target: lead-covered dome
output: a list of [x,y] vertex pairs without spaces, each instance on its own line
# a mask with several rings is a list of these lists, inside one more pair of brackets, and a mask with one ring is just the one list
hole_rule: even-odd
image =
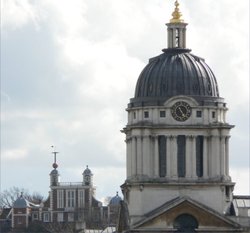
[[135,92],[135,96],[130,101],[128,107],[153,106],[161,106],[170,98],[178,96],[182,96],[191,97],[196,100],[199,105],[211,105],[216,106],[218,102],[223,102],[223,99],[219,97],[219,92],[217,82],[214,74],[203,58],[196,56],[191,53],[191,50],[186,48],[186,29],[187,23],[182,19],[182,15],[179,9],[179,4],[176,0],[174,12],[172,14],[173,17],[167,25],[168,44],[167,49],[164,49],[161,55],[151,58],[146,66],[141,73],[138,79]]
[[160,105],[168,99],[174,96],[181,95],[190,96],[194,98],[199,102],[205,99],[215,99],[219,98],[219,92],[216,79],[210,67],[206,64],[204,59],[190,53],[191,50],[182,48],[171,48],[167,49],[164,49],[162,54],[156,57],[150,59],[148,64],[141,73],[138,79],[135,92],[135,97],[131,99],[131,103],[133,106],[142,105]]
[[122,198],[118,195],[118,191],[116,194],[116,196],[112,197],[109,203],[109,205],[114,206],[119,206],[121,201],[122,201]]

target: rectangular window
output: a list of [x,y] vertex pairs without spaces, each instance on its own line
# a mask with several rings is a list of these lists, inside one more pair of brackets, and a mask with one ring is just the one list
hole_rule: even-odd
[[184,135],[179,135],[177,138],[177,161],[178,165],[177,166],[178,172],[178,176],[181,177],[185,177],[186,169],[185,165],[186,161],[186,139]]
[[159,176],[161,177],[165,177],[166,175],[166,137],[164,136],[160,136],[158,137],[159,151]]
[[136,119],[136,112],[133,112],[133,119]]
[[33,220],[37,220],[38,219],[38,215],[39,214],[35,213],[33,215]]
[[43,221],[46,222],[50,222],[49,215],[49,213],[44,213],[43,217]]
[[59,222],[63,222],[64,220],[63,216],[64,218],[63,213],[58,213],[57,216],[57,221]]
[[144,113],[144,118],[149,118],[149,113],[150,112],[146,111]]
[[199,118],[203,117],[202,116],[202,111],[197,111],[196,113],[196,117]]
[[196,139],[196,173],[198,177],[202,177],[203,175],[203,136],[197,136]]
[[57,190],[57,208],[64,208],[64,190]]
[[84,206],[84,192],[86,191],[82,190],[79,190],[78,193],[78,201],[79,203],[78,204],[80,208],[83,208]]
[[166,116],[166,111],[160,111],[160,116],[161,118],[165,118]]
[[73,222],[74,220],[74,213],[68,213],[68,222]]
[[212,114],[212,118],[215,118],[215,111],[213,111]]
[[73,190],[68,190],[67,193],[67,207],[71,207],[71,208],[75,207],[75,191]]
[[23,218],[21,217],[17,217],[17,221],[18,225],[19,225],[23,224],[23,220],[22,222]]

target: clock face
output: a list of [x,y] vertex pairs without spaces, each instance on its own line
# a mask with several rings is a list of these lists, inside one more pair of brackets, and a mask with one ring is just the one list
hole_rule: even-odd
[[85,181],[88,182],[90,181],[90,177],[89,176],[85,176]]
[[180,102],[176,102],[171,108],[171,113],[174,119],[178,121],[182,121],[182,122],[187,120],[191,115],[191,108],[189,104],[183,101],[178,101]]

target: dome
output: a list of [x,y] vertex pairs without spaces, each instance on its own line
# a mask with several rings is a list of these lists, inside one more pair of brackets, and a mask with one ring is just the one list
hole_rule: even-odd
[[13,208],[25,208],[30,207],[29,203],[22,195],[19,197],[18,198],[13,204]]
[[92,174],[91,170],[87,167],[89,166],[87,166],[83,173],[83,175],[92,175]]
[[122,201],[122,198],[118,195],[118,191],[116,195],[117,196],[112,197],[109,203],[109,205],[120,205],[120,201]]
[[213,101],[219,98],[219,93],[216,79],[210,67],[206,64],[204,59],[190,53],[191,50],[182,48],[170,48],[168,49],[164,49],[162,54],[150,59],[148,63],[141,73],[138,79],[135,92],[135,97],[130,101],[130,107],[137,106],[162,105],[166,100],[174,96],[183,95],[192,97],[198,101],[211,100]]

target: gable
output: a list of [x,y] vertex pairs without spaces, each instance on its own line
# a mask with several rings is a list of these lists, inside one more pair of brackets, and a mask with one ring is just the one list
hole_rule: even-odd
[[183,215],[192,216],[196,220],[198,224],[198,228],[207,229],[238,229],[239,227],[238,225],[225,217],[214,211],[209,208],[190,200],[181,200],[174,204],[168,204],[153,211],[151,215],[150,212],[145,219],[138,223],[136,229],[146,229],[150,230],[155,229],[173,229],[176,220],[179,216]]

